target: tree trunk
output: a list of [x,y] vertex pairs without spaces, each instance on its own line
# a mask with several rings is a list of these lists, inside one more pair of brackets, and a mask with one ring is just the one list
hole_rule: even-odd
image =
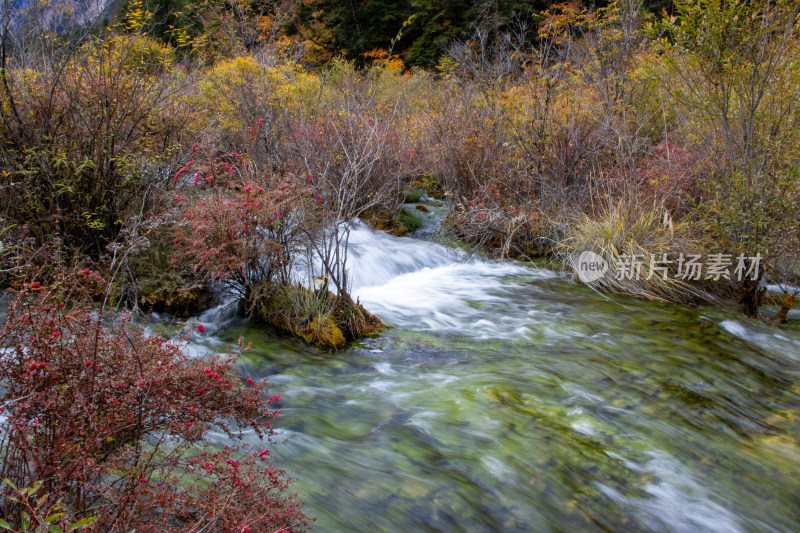
[[784,295],[785,295],[780,308],[775,318],[779,323],[785,323],[787,320],[788,311],[793,307],[795,300],[795,293],[791,293],[785,292]]
[[742,283],[740,296],[738,301],[742,306],[742,310],[744,314],[755,319],[759,317],[758,309],[761,304],[762,298],[766,290],[765,286],[760,289],[758,281],[750,279],[745,279]]

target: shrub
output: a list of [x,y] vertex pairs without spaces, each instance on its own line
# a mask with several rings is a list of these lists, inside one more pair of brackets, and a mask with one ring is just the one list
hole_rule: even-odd
[[[800,244],[796,228],[798,193],[797,153],[800,148],[800,94],[797,90],[797,80],[800,73],[798,29],[799,4],[793,0],[735,0],[728,2],[707,2],[700,0],[680,0],[675,3],[679,16],[668,21],[664,28],[668,33],[659,43],[665,67],[660,83],[682,118],[681,125],[699,153],[712,162],[710,172],[696,183],[702,202],[697,210],[699,225],[706,233],[708,247],[713,250],[749,256],[762,255],[773,270],[780,270],[779,263],[794,263],[799,256]],[[743,308],[748,315],[757,315],[756,280],[746,279],[741,284]],[[793,272],[775,272],[793,277]]]
[[458,84],[454,81],[446,81],[437,86],[428,104],[428,144],[424,149],[424,155],[430,163],[430,170],[444,189],[459,200],[472,198],[499,184],[516,182],[519,176],[511,155],[512,148],[506,133],[505,118],[495,109],[487,105],[480,94],[473,94],[478,90],[469,83]]
[[296,64],[289,62],[274,63],[267,58],[249,56],[229,59],[220,62],[208,71],[198,82],[201,109],[219,121],[219,127],[228,132],[237,133],[248,127],[259,118],[265,118],[261,114],[269,108],[295,107],[313,97],[319,91],[319,83],[315,76],[307,74]]
[[[196,272],[224,286],[237,297],[244,314],[287,330],[313,344],[335,349],[349,341],[383,330],[382,322],[350,299],[346,268],[348,230],[347,221],[329,208],[324,199],[325,184],[317,185],[313,177],[304,179],[288,173],[281,178],[271,174],[257,175],[251,164],[239,154],[228,154],[218,159],[206,158],[206,162],[184,166],[176,180],[188,172],[186,180],[195,184],[195,190],[187,189],[187,197],[177,196],[173,199],[179,206],[180,215],[175,227],[176,263],[193,263]],[[321,288],[314,287],[314,279],[326,280]],[[336,295],[328,291],[329,282]]]
[[319,89],[318,77],[306,73],[297,65],[291,62],[276,62],[274,58],[249,56],[229,59],[220,62],[199,77],[191,98],[195,111],[195,130],[205,132],[208,144],[218,145],[222,150],[248,153],[253,163],[263,171],[282,170],[287,158],[283,145],[289,132],[289,122],[304,107],[312,104]]
[[550,249],[552,242],[551,234],[554,229],[548,218],[543,216],[534,206],[524,204],[519,208],[487,205],[485,201],[472,201],[457,205],[444,221],[450,233],[468,244],[502,258],[531,258],[542,254]]
[[[246,527],[266,532],[276,529],[305,530],[306,522],[295,495],[286,494],[290,479],[270,464],[267,449],[252,450],[241,442],[245,431],[269,440],[277,411],[270,410],[266,382],[243,384],[234,366],[238,352],[201,359],[191,358],[181,350],[180,342],[146,335],[125,316],[102,316],[92,304],[88,293],[106,283],[93,271],[72,272],[73,282],[65,275],[48,288],[30,282],[20,289],[11,303],[1,335],[0,372],[3,377],[0,401],[5,419],[0,428],[0,475],[20,487],[36,487],[44,497],[41,506],[63,505],[71,521],[97,516],[92,531],[240,531]],[[5,487],[0,495],[0,513],[16,528],[23,522],[22,510]],[[210,434],[223,434],[232,441],[230,446],[210,443]]]
[[96,256],[104,252],[107,244],[116,238],[122,227],[122,220],[132,213],[151,212],[157,191],[168,183],[169,171],[180,145],[180,134],[184,113],[173,97],[181,89],[178,77],[161,73],[167,52],[142,37],[119,37],[108,41],[89,41],[47,58],[24,58],[3,68],[0,89],[0,134],[4,139],[0,151],[4,166],[0,199],[7,217],[21,226],[25,224],[30,235],[40,243],[55,239],[66,249]]
[[[257,179],[240,164],[235,165],[224,162],[204,166],[200,165],[192,172],[199,184],[197,192],[187,191],[187,197],[177,196],[173,199],[180,211],[180,218],[175,227],[176,262],[192,264],[195,271],[214,281],[222,282],[229,291],[243,299],[248,299],[256,289],[267,290],[271,285],[292,283],[293,262],[300,250],[304,236],[299,226],[303,217],[301,213],[304,202],[319,210],[317,199],[309,200],[310,190],[290,178],[279,181],[274,177]],[[231,179],[229,172],[236,174],[241,171],[247,175]],[[203,187],[203,180],[209,181],[210,187]]]
[[411,155],[413,150],[402,134],[400,125],[404,119],[399,110],[403,103],[403,99],[389,100],[369,77],[343,67],[335,70],[323,81],[322,98],[291,120],[291,132],[286,143],[288,169],[313,178],[328,209],[338,217],[345,219],[362,216],[368,210],[385,209],[392,212],[397,208],[402,187],[401,180],[413,172],[416,162]]
[[[3,483],[6,489],[9,500],[15,503],[19,510],[19,518],[17,522],[21,531],[30,531],[33,525],[35,533],[47,533],[61,531],[72,531],[81,529],[96,521],[97,517],[87,517],[72,523],[60,501],[54,502],[48,502],[48,496],[39,494],[43,482],[36,482],[32,487],[17,487],[10,479],[4,479]],[[14,531],[11,524],[0,517],[0,529]]]

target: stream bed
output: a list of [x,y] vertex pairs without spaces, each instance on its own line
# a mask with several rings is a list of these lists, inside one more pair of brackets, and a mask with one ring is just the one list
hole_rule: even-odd
[[463,253],[425,240],[394,237],[356,225],[351,236],[350,265],[355,297],[390,326],[386,332],[337,353],[323,353],[246,321],[228,319],[208,343],[216,349],[241,337],[254,344],[241,363],[244,376],[270,380],[270,392],[281,396],[279,425],[290,441],[271,447],[277,463],[299,478],[294,488],[304,491],[315,530],[326,532],[497,531],[800,531],[800,332],[791,326],[777,329],[732,312],[706,307],[694,308],[598,295],[566,275],[529,264],[464,259]]

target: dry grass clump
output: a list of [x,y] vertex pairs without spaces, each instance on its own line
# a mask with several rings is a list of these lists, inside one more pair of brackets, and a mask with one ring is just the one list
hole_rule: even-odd
[[585,284],[601,292],[628,294],[651,300],[681,303],[696,303],[700,301],[715,301],[715,297],[699,282],[684,276],[684,272],[679,272],[680,257],[693,247],[686,222],[675,222],[666,208],[659,201],[648,204],[635,200],[629,201],[619,200],[614,202],[609,202],[597,212],[576,214],[562,225],[565,237],[557,244],[556,249],[577,276],[579,255],[585,251],[591,251],[603,258],[609,268],[603,276]]

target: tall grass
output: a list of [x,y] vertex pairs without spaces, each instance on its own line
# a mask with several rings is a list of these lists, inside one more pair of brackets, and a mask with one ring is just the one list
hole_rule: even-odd
[[[609,268],[601,278],[585,284],[600,292],[628,294],[651,300],[681,303],[696,303],[700,301],[717,301],[716,297],[700,282],[682,278],[678,271],[677,262],[678,255],[694,249],[687,223],[674,221],[662,203],[623,199],[608,202],[596,212],[574,214],[561,224],[565,236],[556,246],[556,250],[563,258],[567,266],[578,274],[578,258],[583,251],[591,251],[603,258]],[[639,258],[639,270],[631,268],[631,257]],[[651,269],[651,257],[655,268]]]

